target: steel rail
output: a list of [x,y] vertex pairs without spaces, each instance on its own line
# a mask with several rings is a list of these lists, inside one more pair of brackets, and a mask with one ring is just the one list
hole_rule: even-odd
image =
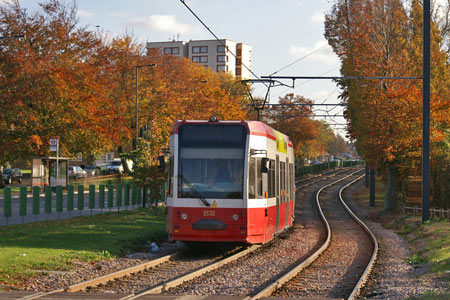
[[180,285],[186,281],[188,281],[198,277],[206,273],[217,269],[223,266],[244,256],[245,256],[261,247],[261,245],[254,245],[231,256],[212,264],[174,279],[158,285],[136,294],[131,294],[127,296],[119,299],[122,300],[129,300],[136,299],[142,296],[150,294],[156,294],[160,293],[169,289]]
[[[336,172],[332,172],[311,178],[312,179],[317,179],[315,178],[320,177],[319,179],[305,184],[295,188],[297,188],[297,190],[305,188],[310,186],[316,183],[324,180],[329,179],[347,171],[349,170],[339,170]],[[296,184],[300,182],[302,182],[300,181],[298,182],[296,182]],[[323,176],[325,177],[322,177]]]
[[68,292],[76,292],[84,290],[88,287],[106,283],[109,281],[126,276],[130,274],[135,273],[151,268],[160,264],[166,262],[175,257],[179,255],[182,252],[177,252],[172,254],[164,256],[142,264],[125,269],[109,274],[96,278],[79,283],[68,286],[64,288],[59,289],[47,292],[41,292],[23,297],[17,300],[30,300],[39,298],[57,293]]
[[353,290],[347,300],[351,300],[356,299],[357,296],[362,287],[364,286],[372,270],[378,255],[379,248],[377,239],[375,236],[365,223],[358,218],[348,206],[345,202],[342,196],[342,192],[347,188],[364,177],[366,176],[364,174],[353,181],[344,186],[339,192],[339,196],[341,203],[348,213],[369,236],[373,244],[374,249],[371,256],[370,260],[358,282]]
[[315,174],[311,173],[312,176],[307,178],[303,178],[299,180],[295,181],[295,183],[296,185],[302,182],[315,179],[319,177],[323,177],[330,174],[334,173],[338,174],[341,169],[338,167],[336,168],[331,170],[327,170],[327,172],[321,173],[317,173]]
[[321,208],[319,198],[320,193],[325,189],[345,180],[350,177],[362,171],[363,170],[359,170],[352,173],[320,188],[316,194],[316,202],[319,213],[322,221],[326,229],[327,237],[325,241],[320,248],[316,251],[309,257],[305,260],[282,276],[273,282],[267,287],[259,292],[255,295],[251,297],[247,297],[243,300],[255,300],[259,299],[263,297],[269,297],[276,290],[283,286],[287,282],[312,263],[327,249],[330,243],[332,234],[330,226]]

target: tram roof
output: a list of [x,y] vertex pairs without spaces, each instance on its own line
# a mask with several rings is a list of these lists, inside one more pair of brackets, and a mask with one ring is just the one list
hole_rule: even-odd
[[277,135],[282,135],[287,141],[289,146],[291,147],[293,146],[288,136],[274,129],[263,122],[259,121],[221,121],[213,122],[206,120],[178,120],[174,125],[171,132],[171,135],[178,134],[179,129],[182,125],[187,124],[241,124],[248,128],[248,134],[253,135],[260,136],[264,136],[273,140],[277,140]]

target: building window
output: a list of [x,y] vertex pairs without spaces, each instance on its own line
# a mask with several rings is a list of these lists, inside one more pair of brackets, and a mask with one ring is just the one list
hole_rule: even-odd
[[208,56],[193,56],[192,59],[193,62],[200,63],[208,63]]
[[242,64],[241,58],[237,58],[236,60],[236,64],[237,66]]
[[218,45],[217,48],[217,52],[220,53],[225,53],[226,51],[226,47],[222,45]]
[[237,56],[242,56],[242,50],[241,49],[237,49]]
[[208,47],[206,46],[196,46],[192,47],[192,53],[196,54],[201,53],[208,53]]
[[241,75],[241,68],[236,68],[236,75],[239,75],[237,76]]
[[179,47],[165,47],[164,50],[164,54],[168,54],[177,55],[181,52],[180,51]]
[[226,62],[228,61],[228,57],[225,55],[218,55],[217,58],[217,62]]
[[217,72],[226,72],[228,71],[228,67],[225,65],[218,65],[217,68]]

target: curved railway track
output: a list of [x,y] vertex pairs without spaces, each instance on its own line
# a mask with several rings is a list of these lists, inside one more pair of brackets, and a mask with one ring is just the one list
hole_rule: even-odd
[[[120,299],[136,299],[144,295],[159,293],[178,294],[217,295],[225,295],[242,296],[248,299],[256,299],[273,294],[273,290],[278,290],[275,295],[287,295],[281,293],[291,293],[290,296],[306,296],[302,294],[294,294],[292,286],[286,285],[279,289],[283,282],[289,281],[294,282],[298,276],[291,280],[298,271],[287,271],[296,268],[299,264],[314,260],[320,253],[324,252],[321,258],[325,256],[325,250],[330,243],[334,244],[331,234],[326,232],[321,225],[318,217],[320,208],[315,212],[312,206],[305,210],[309,201],[303,201],[304,208],[298,221],[288,234],[282,233],[274,240],[262,246],[255,246],[244,249],[232,250],[226,255],[219,255],[207,258],[201,257],[195,263],[187,261],[178,253],[148,263],[111,274],[107,276],[46,293],[40,293],[22,298],[28,300],[35,299],[61,292],[73,292],[85,290],[93,293],[102,292],[120,294],[124,295]],[[355,177],[354,173],[347,175],[348,171],[339,170],[333,174],[324,174],[319,177],[312,178],[309,182],[299,181],[298,189],[318,189],[315,185],[321,182],[333,179],[332,183],[325,185],[317,194],[317,201],[325,189],[350,177]],[[327,223],[324,215],[330,214],[329,209],[324,209],[325,213],[320,213]],[[335,228],[332,220],[326,228]],[[326,240],[327,246],[323,246],[320,240]],[[217,285],[217,281],[227,284],[224,286]],[[283,273],[285,278],[290,273],[289,278],[283,281]],[[245,263],[249,268],[241,268]],[[334,181],[335,176],[342,178]],[[315,261],[311,266],[314,270]],[[334,205],[330,212],[335,210]],[[313,191],[305,192],[312,194]],[[305,294],[311,296],[316,294]]]
[[[342,196],[344,190],[352,184],[365,176],[361,176],[340,188],[338,197],[331,195],[320,200],[320,194],[331,185],[326,186],[320,189],[316,196],[316,203],[321,213],[322,219],[327,229],[327,237],[325,242],[322,246],[310,259],[306,260],[267,288],[250,299],[256,299],[270,295],[284,297],[327,297],[334,298],[355,299],[359,291],[368,278],[374,264],[378,251],[378,243],[375,237],[368,227],[349,209]],[[326,206],[321,204],[326,202]],[[346,220],[346,218],[354,221]]]

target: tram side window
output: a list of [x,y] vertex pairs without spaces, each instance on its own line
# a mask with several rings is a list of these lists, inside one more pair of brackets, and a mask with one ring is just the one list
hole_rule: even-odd
[[173,188],[174,180],[173,182],[174,174],[174,158],[175,157],[171,156],[169,158],[169,169],[168,191],[168,196],[171,197],[173,196]]
[[285,202],[286,190],[285,177],[286,179],[285,168],[285,162],[280,162],[280,179],[281,193],[281,201],[282,203]]
[[257,196],[263,197],[263,182],[261,168],[261,164],[262,160],[261,158],[257,158],[257,165],[256,169],[257,177]]
[[294,168],[294,164],[290,164],[289,166],[290,170],[290,182],[291,200],[294,199],[295,199],[295,193],[294,189],[295,181]]
[[270,160],[269,164],[268,181],[268,197],[271,198],[275,197],[275,162],[274,160]]
[[256,198],[255,189],[255,158],[250,158],[249,163],[249,167],[248,186],[248,198]]
[[285,199],[287,203],[291,198],[292,193],[291,192],[291,186],[290,181],[291,183],[290,176],[290,171],[289,167],[290,167],[289,163],[289,159],[287,158],[286,157],[285,174],[285,183],[286,195]]
[[280,196],[280,190],[279,177],[280,171],[279,157],[277,154],[276,158],[275,171],[275,196],[278,197]]

